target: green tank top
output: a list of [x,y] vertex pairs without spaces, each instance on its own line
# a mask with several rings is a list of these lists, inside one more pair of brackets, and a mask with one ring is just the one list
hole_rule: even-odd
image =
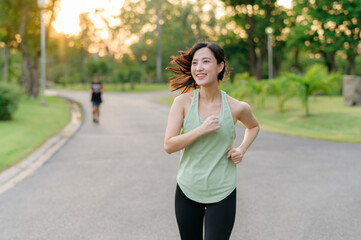
[[[235,128],[230,108],[227,101],[225,92],[221,91],[222,101],[219,119],[220,129],[202,136],[182,150],[177,176],[177,181],[179,186],[183,192],[189,199],[202,203],[214,203],[222,200],[228,196],[236,187],[236,166],[227,156],[228,151],[233,148],[233,142],[235,138]],[[195,89],[191,105],[183,121],[183,133],[188,132],[201,125],[204,120],[200,118],[198,111],[199,89]]]

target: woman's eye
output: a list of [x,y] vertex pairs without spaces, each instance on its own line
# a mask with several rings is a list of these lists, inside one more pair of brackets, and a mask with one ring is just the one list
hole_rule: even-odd
[[209,63],[210,61],[209,60],[205,60],[204,63]]
[[192,62],[192,65],[196,65],[198,63],[196,62]]

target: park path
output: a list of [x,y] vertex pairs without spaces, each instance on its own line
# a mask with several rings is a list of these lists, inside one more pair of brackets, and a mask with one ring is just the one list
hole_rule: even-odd
[[[173,208],[176,175],[179,153],[168,155],[163,151],[163,140],[169,107],[152,101],[155,98],[170,95],[165,92],[141,93],[105,93],[100,125],[92,124],[89,93],[61,91],[61,95],[73,98],[84,106],[84,122],[78,132],[43,166],[33,175],[13,188],[0,195],[0,239],[38,239],[74,239],[166,240],[179,239]],[[323,240],[359,240],[361,231],[361,144],[331,142],[285,136],[261,131],[253,146],[249,149],[243,163],[238,166],[237,216],[231,240]],[[244,129],[237,126],[237,145],[241,141]]]

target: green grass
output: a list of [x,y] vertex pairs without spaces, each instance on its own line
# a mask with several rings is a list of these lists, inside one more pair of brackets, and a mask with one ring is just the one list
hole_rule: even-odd
[[[343,97],[334,97],[319,96],[315,97],[311,97],[309,102],[311,117],[304,117],[305,114],[299,100],[295,98],[288,101],[285,106],[285,113],[281,114],[276,112],[276,100],[273,96],[266,99],[265,109],[257,108],[254,103],[250,102],[254,113],[260,124],[262,130],[294,136],[327,140],[349,142],[357,142],[361,143],[361,107],[348,107],[344,106]],[[159,99],[156,101],[170,105],[173,101],[173,97]]]
[[12,121],[0,121],[0,130],[1,134],[0,143],[0,172],[22,160],[48,139],[60,131],[70,120],[70,112],[68,104],[65,100],[54,97],[46,97],[47,106],[42,106],[40,103],[40,99],[30,99],[23,97],[19,103],[19,107]]
[[[145,92],[152,91],[169,90],[169,88],[168,84],[163,83],[143,84],[136,84],[134,85],[134,89],[131,89],[131,87],[128,83],[124,85],[124,87],[120,84],[115,84],[105,83],[104,86],[106,92]],[[74,90],[84,90],[88,91],[90,87],[90,84],[73,84],[71,85],[67,85],[65,86],[61,85],[57,85],[56,84],[55,89]]]

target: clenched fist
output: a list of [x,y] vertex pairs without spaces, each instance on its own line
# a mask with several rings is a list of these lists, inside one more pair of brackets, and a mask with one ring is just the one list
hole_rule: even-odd
[[232,158],[230,159],[236,164],[240,163],[242,160],[245,153],[245,152],[239,149],[235,148],[234,148],[230,150],[227,155],[228,158]]
[[203,135],[204,135],[217,130],[220,128],[218,116],[210,115],[212,116],[210,116],[206,118],[201,126],[199,126],[200,134]]

